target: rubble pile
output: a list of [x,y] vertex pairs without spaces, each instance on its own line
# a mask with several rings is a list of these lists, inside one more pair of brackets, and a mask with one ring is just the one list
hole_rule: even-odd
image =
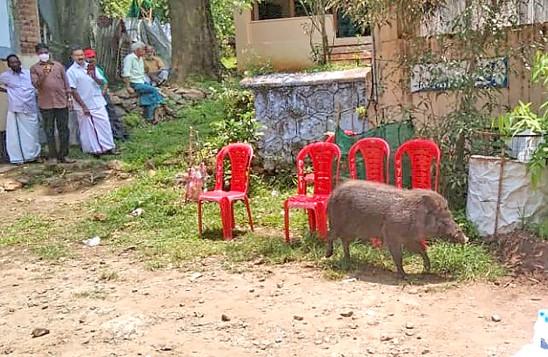
[[[204,91],[194,88],[185,88],[174,86],[166,86],[160,88],[161,94],[167,99],[168,103],[174,104],[176,106],[184,106],[204,99],[208,96]],[[122,116],[129,112],[134,112],[140,110],[138,100],[138,96],[135,94],[131,94],[124,88],[110,93],[110,99],[118,115]]]

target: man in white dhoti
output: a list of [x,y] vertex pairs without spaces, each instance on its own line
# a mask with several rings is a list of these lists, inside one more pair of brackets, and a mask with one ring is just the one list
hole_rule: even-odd
[[114,141],[108,114],[105,108],[106,102],[103,96],[101,86],[105,80],[95,66],[86,62],[83,49],[79,48],[74,48],[72,52],[72,58],[74,62],[67,72],[68,81],[72,91],[75,102],[74,105],[78,118],[81,145],[84,152],[99,156],[105,154],[116,154]]
[[17,56],[13,54],[7,57],[8,65],[10,69],[0,74],[0,91],[8,93],[8,109],[6,131],[6,145],[9,158],[11,163],[20,164],[37,160],[40,154],[41,148],[39,141],[39,123],[36,99],[36,93],[31,78],[30,71],[21,67],[21,62]]

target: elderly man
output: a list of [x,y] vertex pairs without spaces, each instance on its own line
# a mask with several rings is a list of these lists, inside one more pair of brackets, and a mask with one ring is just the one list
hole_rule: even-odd
[[169,75],[169,71],[166,67],[162,59],[156,55],[154,47],[147,45],[146,50],[144,61],[145,72],[148,78],[150,83],[154,86],[160,86],[166,82]]
[[21,67],[21,62],[17,56],[13,54],[7,57],[8,65],[10,69],[0,74],[0,84],[6,88],[0,87],[0,92],[7,92],[8,96],[8,109],[6,133],[6,143],[8,155],[11,163],[18,164],[35,161],[39,156],[41,149],[39,141],[39,124],[36,100],[36,92],[31,79],[30,71]]
[[115,146],[106,106],[101,87],[104,83],[104,79],[94,64],[85,62],[85,57],[83,49],[75,46],[72,51],[72,57],[74,62],[67,72],[68,81],[75,101],[74,106],[78,117],[78,121],[80,132],[80,141],[84,152],[99,156],[105,154],[114,154]]
[[[38,44],[36,47],[36,52],[40,61],[32,66],[30,71],[33,85],[38,90],[38,104],[41,112],[48,145],[48,163],[55,165],[58,161],[68,163],[75,161],[67,158],[69,151],[69,126],[68,128],[69,115],[68,108],[71,104],[70,89],[66,77],[65,69],[62,64],[51,60],[48,46],[44,44]],[[59,150],[57,150],[55,131],[56,126],[59,134]]]
[[137,42],[132,45],[132,52],[124,58],[122,76],[126,84],[128,92],[131,93],[137,92],[139,96],[140,104],[144,109],[145,119],[153,124],[157,124],[160,119],[160,113],[157,109],[164,103],[164,99],[157,89],[149,84],[145,83],[145,73],[143,57],[145,54],[145,44],[141,42]]

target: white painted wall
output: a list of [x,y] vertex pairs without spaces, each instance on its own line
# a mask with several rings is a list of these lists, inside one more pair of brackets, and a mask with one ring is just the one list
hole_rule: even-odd
[[0,0],[0,47],[8,48],[8,49],[12,47],[12,33],[10,30],[10,17],[9,0]]

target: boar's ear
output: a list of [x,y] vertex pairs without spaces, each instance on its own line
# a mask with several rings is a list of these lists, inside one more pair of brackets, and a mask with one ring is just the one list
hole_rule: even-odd
[[429,214],[433,214],[437,212],[438,211],[443,210],[443,202],[430,192],[425,192],[422,196],[422,200],[423,204],[427,209],[429,213]]
[[424,220],[425,228],[429,231],[434,231],[436,228],[438,216],[437,212],[441,209],[439,201],[432,195],[427,191],[422,197],[422,208],[425,212]]

